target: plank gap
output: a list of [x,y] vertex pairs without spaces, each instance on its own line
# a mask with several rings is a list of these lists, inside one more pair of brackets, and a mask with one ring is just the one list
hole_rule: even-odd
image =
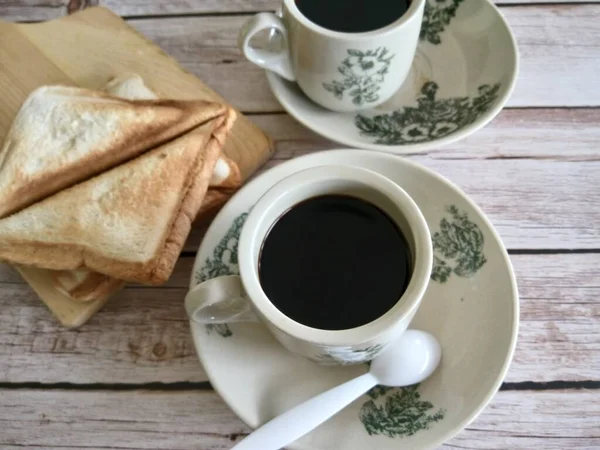
[[145,15],[122,15],[121,17],[126,20],[130,21],[154,19],[190,18],[199,17],[205,18],[216,17],[224,17],[249,16],[264,12],[273,12],[273,9],[264,9],[264,10],[221,12],[201,12],[181,13],[167,14]]
[[600,249],[596,249],[592,248],[593,249],[509,249],[507,250],[510,255],[546,255],[569,254],[600,254]]
[[130,391],[134,390],[157,391],[184,391],[213,390],[212,385],[207,381],[201,382],[179,382],[165,383],[161,382],[141,383],[74,383],[66,382],[52,383],[30,382],[16,383],[4,382],[0,382],[0,389],[5,389],[16,390],[20,389],[35,390],[64,390],[87,391]]
[[594,1],[573,1],[551,2],[553,1],[537,2],[533,1],[525,3],[509,2],[494,2],[497,7],[528,7],[561,6],[574,6],[597,5],[600,1],[600,0]]
[[[195,391],[200,390],[205,391],[209,390],[212,391],[213,387],[209,381],[202,382],[181,382],[165,383],[161,382],[143,383],[72,383],[66,382],[52,383],[30,382],[18,383],[0,382],[0,389],[19,390],[17,389],[38,390],[105,391],[131,391],[135,390],[156,391]],[[532,381],[503,383],[499,390],[504,391],[541,391],[564,390],[582,390],[580,389],[593,390],[600,389],[600,381],[593,380],[573,381],[556,380],[547,382],[536,382]]]
[[557,381],[543,382],[535,382],[531,381],[521,382],[513,382],[503,383],[500,389],[502,391],[534,391],[557,390],[572,390],[585,389],[589,390],[600,389],[600,381],[592,380],[572,381],[555,380]]

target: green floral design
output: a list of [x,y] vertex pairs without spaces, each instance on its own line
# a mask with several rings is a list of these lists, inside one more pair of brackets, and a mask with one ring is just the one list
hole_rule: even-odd
[[431,410],[435,408],[431,402],[422,400],[418,390],[419,384],[401,388],[394,388],[378,386],[370,390],[367,394],[371,399],[362,405],[359,415],[360,419],[369,435],[383,435],[391,438],[411,436],[420,431],[429,429],[431,425],[443,419],[445,415],[445,409],[440,409],[433,414]]
[[457,97],[445,99],[437,99],[438,84],[434,82],[428,82],[423,85],[415,107],[404,107],[389,113],[377,115],[370,117],[360,114],[355,117],[355,125],[359,128],[361,135],[375,138],[375,143],[385,145],[403,145],[430,141],[442,138],[474,122],[496,102],[500,88],[500,83],[479,86],[477,97]]
[[377,101],[380,97],[377,93],[381,87],[380,86],[389,70],[390,62],[395,55],[389,54],[389,50],[384,47],[378,47],[377,49],[364,51],[353,49],[347,50],[348,55],[337,69],[343,77],[342,81],[334,80],[330,83],[323,83],[323,87],[334,95],[337,99],[342,100],[346,91],[355,105],[360,106],[364,104]]
[[[231,226],[215,248],[211,257],[206,259],[204,264],[201,269],[197,271],[195,275],[196,283],[200,283],[213,278],[226,275],[239,275],[238,256],[238,244],[241,231],[247,217],[249,213],[243,213],[234,220]],[[227,324],[220,324],[216,325],[206,325],[206,330],[209,335],[214,332],[223,337],[231,337],[233,334]]]
[[427,0],[425,6],[422,24],[420,34],[420,40],[428,42],[435,45],[439,45],[441,41],[440,35],[456,14],[457,9],[464,0]]
[[443,218],[440,222],[440,230],[433,233],[432,238],[434,253],[434,259],[431,279],[440,283],[445,283],[453,273],[460,277],[472,277],[487,261],[483,252],[484,242],[484,235],[477,225],[470,221],[466,213],[460,211],[456,206],[452,205],[445,209],[451,215],[451,219]]

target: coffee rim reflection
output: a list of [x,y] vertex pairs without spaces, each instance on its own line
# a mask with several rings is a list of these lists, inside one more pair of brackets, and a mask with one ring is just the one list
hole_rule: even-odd
[[417,14],[422,4],[428,0],[410,0],[410,4],[407,10],[398,19],[383,27],[368,31],[362,32],[342,32],[329,29],[321,26],[313,22],[304,15],[298,7],[295,0],[282,0],[298,22],[308,29],[324,36],[335,39],[344,40],[352,39],[354,41],[367,41],[375,37],[384,37],[388,34],[395,32],[397,29],[414,20],[420,20]]
[[[238,252],[238,259],[243,286],[259,317],[268,322],[282,332],[294,338],[320,346],[327,347],[353,346],[375,341],[398,323],[416,311],[427,287],[431,271],[433,255],[429,230],[426,221],[415,202],[402,188],[387,178],[370,170],[349,166],[320,166],[298,172],[277,183],[258,200],[245,222],[240,238]],[[377,205],[392,217],[408,241],[412,258],[412,274],[406,290],[390,310],[373,321],[354,328],[339,330],[325,330],[311,327],[295,321],[284,314],[268,299],[261,286],[258,271],[260,249],[273,222],[270,216],[278,217],[287,209],[302,200],[324,193],[342,193],[334,190],[325,191],[318,194],[303,194],[320,183],[331,183],[336,181],[351,183],[358,189],[368,190],[384,199],[397,210],[392,212],[387,208]],[[297,202],[289,202],[291,196],[298,196]],[[403,216],[405,223],[399,223],[396,217]]]

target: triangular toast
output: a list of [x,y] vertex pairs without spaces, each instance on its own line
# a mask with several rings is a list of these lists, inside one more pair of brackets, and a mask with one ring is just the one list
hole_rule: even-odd
[[177,139],[97,176],[56,194],[0,221],[0,259],[15,263],[57,270],[89,269],[120,279],[150,284],[158,284],[168,280],[206,191],[226,130],[217,132],[233,122],[231,114],[225,114]]
[[187,132],[201,124],[225,113],[227,106],[201,101],[154,100],[131,101],[114,97],[104,93],[78,88],[61,86],[49,86],[36,89],[24,103],[15,119],[0,151],[0,219],[66,188],[122,163]]
[[[57,271],[35,268],[27,268],[25,270],[46,272],[45,277],[52,280],[53,285],[60,293],[80,302],[89,302],[107,296],[123,287],[124,282],[106,275],[85,269],[80,269],[73,271]],[[230,191],[239,186],[241,181],[239,171],[236,164],[228,158],[221,152],[210,179],[209,188],[203,199],[200,211],[208,212],[219,206],[231,195]],[[117,77],[110,81],[104,90],[111,95],[131,100],[154,99],[159,98],[144,82],[140,76],[133,74],[126,74]],[[218,135],[227,131],[232,127],[231,116],[227,122],[214,131]]]

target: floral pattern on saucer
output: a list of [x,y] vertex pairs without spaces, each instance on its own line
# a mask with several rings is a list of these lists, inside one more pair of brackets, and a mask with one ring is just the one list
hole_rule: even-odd
[[[374,138],[374,143],[384,145],[402,145],[432,141],[445,137],[466,126],[473,123],[496,102],[500,88],[500,83],[479,86],[477,97],[456,97],[438,100],[436,96],[439,86],[434,80],[424,83],[416,99],[417,107],[407,106],[385,114],[379,114],[371,117],[361,114],[356,115],[355,124],[361,135]],[[442,44],[441,35],[454,17],[460,5],[465,0],[426,0],[419,40],[435,45]]]
[[457,9],[464,0],[427,0],[425,6],[419,39],[437,45],[441,43],[441,39],[440,35],[456,14]]
[[334,80],[330,83],[323,83],[323,87],[328,91],[333,93],[335,97],[341,100],[348,89],[348,95],[352,97],[352,101],[355,105],[360,106],[366,103],[371,103],[376,101],[380,98],[377,92],[382,87],[380,86],[388,72],[390,63],[394,56],[393,54],[389,54],[389,50],[384,47],[379,47],[375,49],[364,51],[353,49],[348,49],[348,55],[338,67],[338,71],[343,77],[342,81]]
[[[239,239],[242,228],[249,213],[243,213],[234,220],[231,226],[214,249],[211,257],[206,259],[201,269],[195,272],[196,283],[200,283],[213,278],[226,275],[239,275],[238,256],[237,257]],[[227,324],[217,324],[219,325],[208,324],[206,328],[208,334],[215,332],[222,337],[229,337],[233,335],[230,328]]]
[[[369,391],[366,395],[371,398],[362,405],[359,415],[360,419],[369,435],[384,435],[391,438],[413,435],[419,431],[427,429],[434,423],[444,419],[446,411],[442,409],[435,410],[434,405],[428,401],[421,400],[421,395],[418,391],[419,384],[401,388],[396,388],[381,386],[377,386]],[[433,415],[430,410],[434,410]]]
[[380,114],[370,117],[359,113],[355,118],[355,124],[363,136],[373,137],[376,144],[391,145],[401,145],[435,140],[446,136],[474,122],[496,102],[500,88],[500,83],[479,86],[477,97],[458,97],[443,99],[437,99],[438,84],[434,82],[427,82],[423,86],[417,100],[417,107],[408,106],[398,109],[390,113]]
[[451,215],[450,219],[444,218],[439,222],[440,230],[433,232],[432,237],[434,257],[431,279],[440,283],[445,283],[452,274],[470,279],[487,261],[483,252],[484,242],[484,235],[478,226],[469,220],[467,214],[459,210],[456,205],[446,207],[446,211]]

